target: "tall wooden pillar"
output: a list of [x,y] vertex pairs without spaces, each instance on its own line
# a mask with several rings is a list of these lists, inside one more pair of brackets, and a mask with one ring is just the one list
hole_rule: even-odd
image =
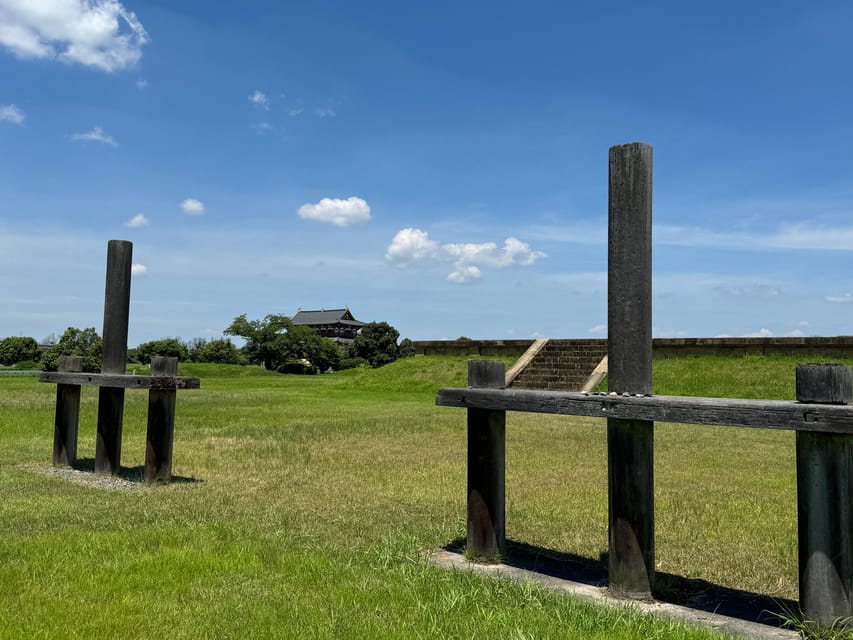
[[[850,619],[853,615],[853,435],[796,431],[800,607],[808,620],[830,625],[840,618]],[[851,369],[845,365],[806,364],[797,366],[796,375],[797,401],[811,403],[847,404],[851,402]]]
[[[652,147],[642,142],[611,147],[609,157],[608,287],[608,386],[611,393],[648,394],[652,392],[652,306],[651,291],[652,263]],[[615,595],[634,598],[651,598],[655,575],[654,530],[653,435],[653,421],[608,419],[609,591]]]
[[[468,409],[467,420],[468,439],[467,462],[467,552],[475,558],[486,560],[498,560],[505,551],[505,434],[506,412],[501,410]],[[470,360],[468,372],[469,386],[473,388],[492,388],[503,389],[505,385],[505,365],[502,361]]]
[[[103,333],[103,345],[101,373],[124,373],[126,366],[130,297],[132,243],[128,241],[112,240],[108,244]],[[125,389],[101,387],[99,391],[95,468],[96,473],[119,474]]]

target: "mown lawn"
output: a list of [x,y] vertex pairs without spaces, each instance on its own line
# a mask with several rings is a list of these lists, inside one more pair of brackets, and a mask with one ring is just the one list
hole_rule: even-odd
[[[202,390],[179,392],[173,485],[110,491],[39,473],[51,457],[54,389],[30,376],[0,376],[0,638],[151,637],[186,638],[714,638],[711,633],[627,612],[602,609],[521,585],[439,570],[425,563],[425,553],[465,536],[465,413],[433,406],[438,386],[465,386],[465,358],[428,357],[405,360],[379,370],[357,370],[315,377],[283,376],[256,369],[206,365],[184,365],[180,373],[202,377]],[[659,571],[778,597],[796,598],[796,504],[793,433],[661,424],[656,426],[657,559]],[[605,425],[601,420],[509,414],[507,441],[507,533],[512,540],[596,560],[607,549]],[[792,399],[795,360],[786,358],[698,359],[655,362],[656,393]],[[122,462],[131,476],[143,462],[146,393],[128,391]],[[79,453],[83,466],[93,458],[97,391],[84,388]]]

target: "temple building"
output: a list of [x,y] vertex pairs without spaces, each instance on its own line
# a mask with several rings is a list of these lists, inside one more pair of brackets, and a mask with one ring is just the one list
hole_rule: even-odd
[[360,330],[366,324],[355,319],[347,307],[342,309],[302,311],[300,308],[292,319],[292,324],[298,326],[310,326],[321,336],[331,339],[340,344],[344,344],[352,342]]

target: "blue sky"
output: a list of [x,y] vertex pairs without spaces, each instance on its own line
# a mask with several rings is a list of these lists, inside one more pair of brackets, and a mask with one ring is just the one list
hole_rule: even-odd
[[59,336],[67,326],[102,328],[105,248],[109,238],[135,243],[129,345],[163,337],[218,337],[234,317],[349,305],[358,320],[386,320],[412,339],[458,338],[599,337],[606,335],[607,148],[639,140],[654,145],[654,333],[659,337],[735,335],[850,335],[853,329],[853,6],[849,2],[581,3],[549,2],[192,2],[115,0],[0,0],[0,335]]

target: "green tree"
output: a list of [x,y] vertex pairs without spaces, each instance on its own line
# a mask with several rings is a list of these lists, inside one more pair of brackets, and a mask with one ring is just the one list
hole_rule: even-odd
[[100,372],[103,341],[94,328],[79,329],[74,327],[68,327],[57,344],[42,355],[42,363],[45,371],[57,371],[59,356],[64,355],[76,355],[82,357],[82,369],[86,372]]
[[243,351],[251,364],[263,364],[268,370],[275,370],[278,362],[280,363],[283,359],[285,335],[281,333],[292,325],[289,316],[274,314],[269,314],[262,320],[248,320],[245,313],[235,318],[229,326],[224,330],[224,334],[242,337],[247,341]]
[[404,338],[399,344],[399,358],[405,358],[412,357],[416,355],[416,351],[415,346],[413,341],[408,338]]
[[362,358],[368,361],[372,367],[377,368],[394,361],[399,357],[399,348],[397,344],[399,333],[395,328],[386,322],[371,322],[364,326],[349,347],[349,357]]
[[190,350],[190,359],[194,362],[225,364],[233,364],[244,365],[248,362],[246,358],[236,346],[228,339],[219,339],[207,341],[203,339],[196,339],[191,343]]
[[284,360],[279,363],[277,369],[286,372],[295,372],[306,369],[304,364],[300,365],[298,361],[307,360],[310,364],[309,368],[317,372],[324,372],[330,369],[337,371],[340,367],[341,355],[339,347],[330,339],[319,336],[313,329],[307,326],[291,326],[287,331],[281,344],[282,350],[279,355]]
[[186,346],[181,342],[179,338],[165,338],[140,344],[136,349],[136,359],[143,364],[148,364],[153,357],[176,357],[181,361],[186,361],[188,358],[188,351]]
[[28,337],[7,337],[0,341],[0,365],[13,365],[19,362],[26,361],[37,361],[40,355],[38,344],[34,338]]

